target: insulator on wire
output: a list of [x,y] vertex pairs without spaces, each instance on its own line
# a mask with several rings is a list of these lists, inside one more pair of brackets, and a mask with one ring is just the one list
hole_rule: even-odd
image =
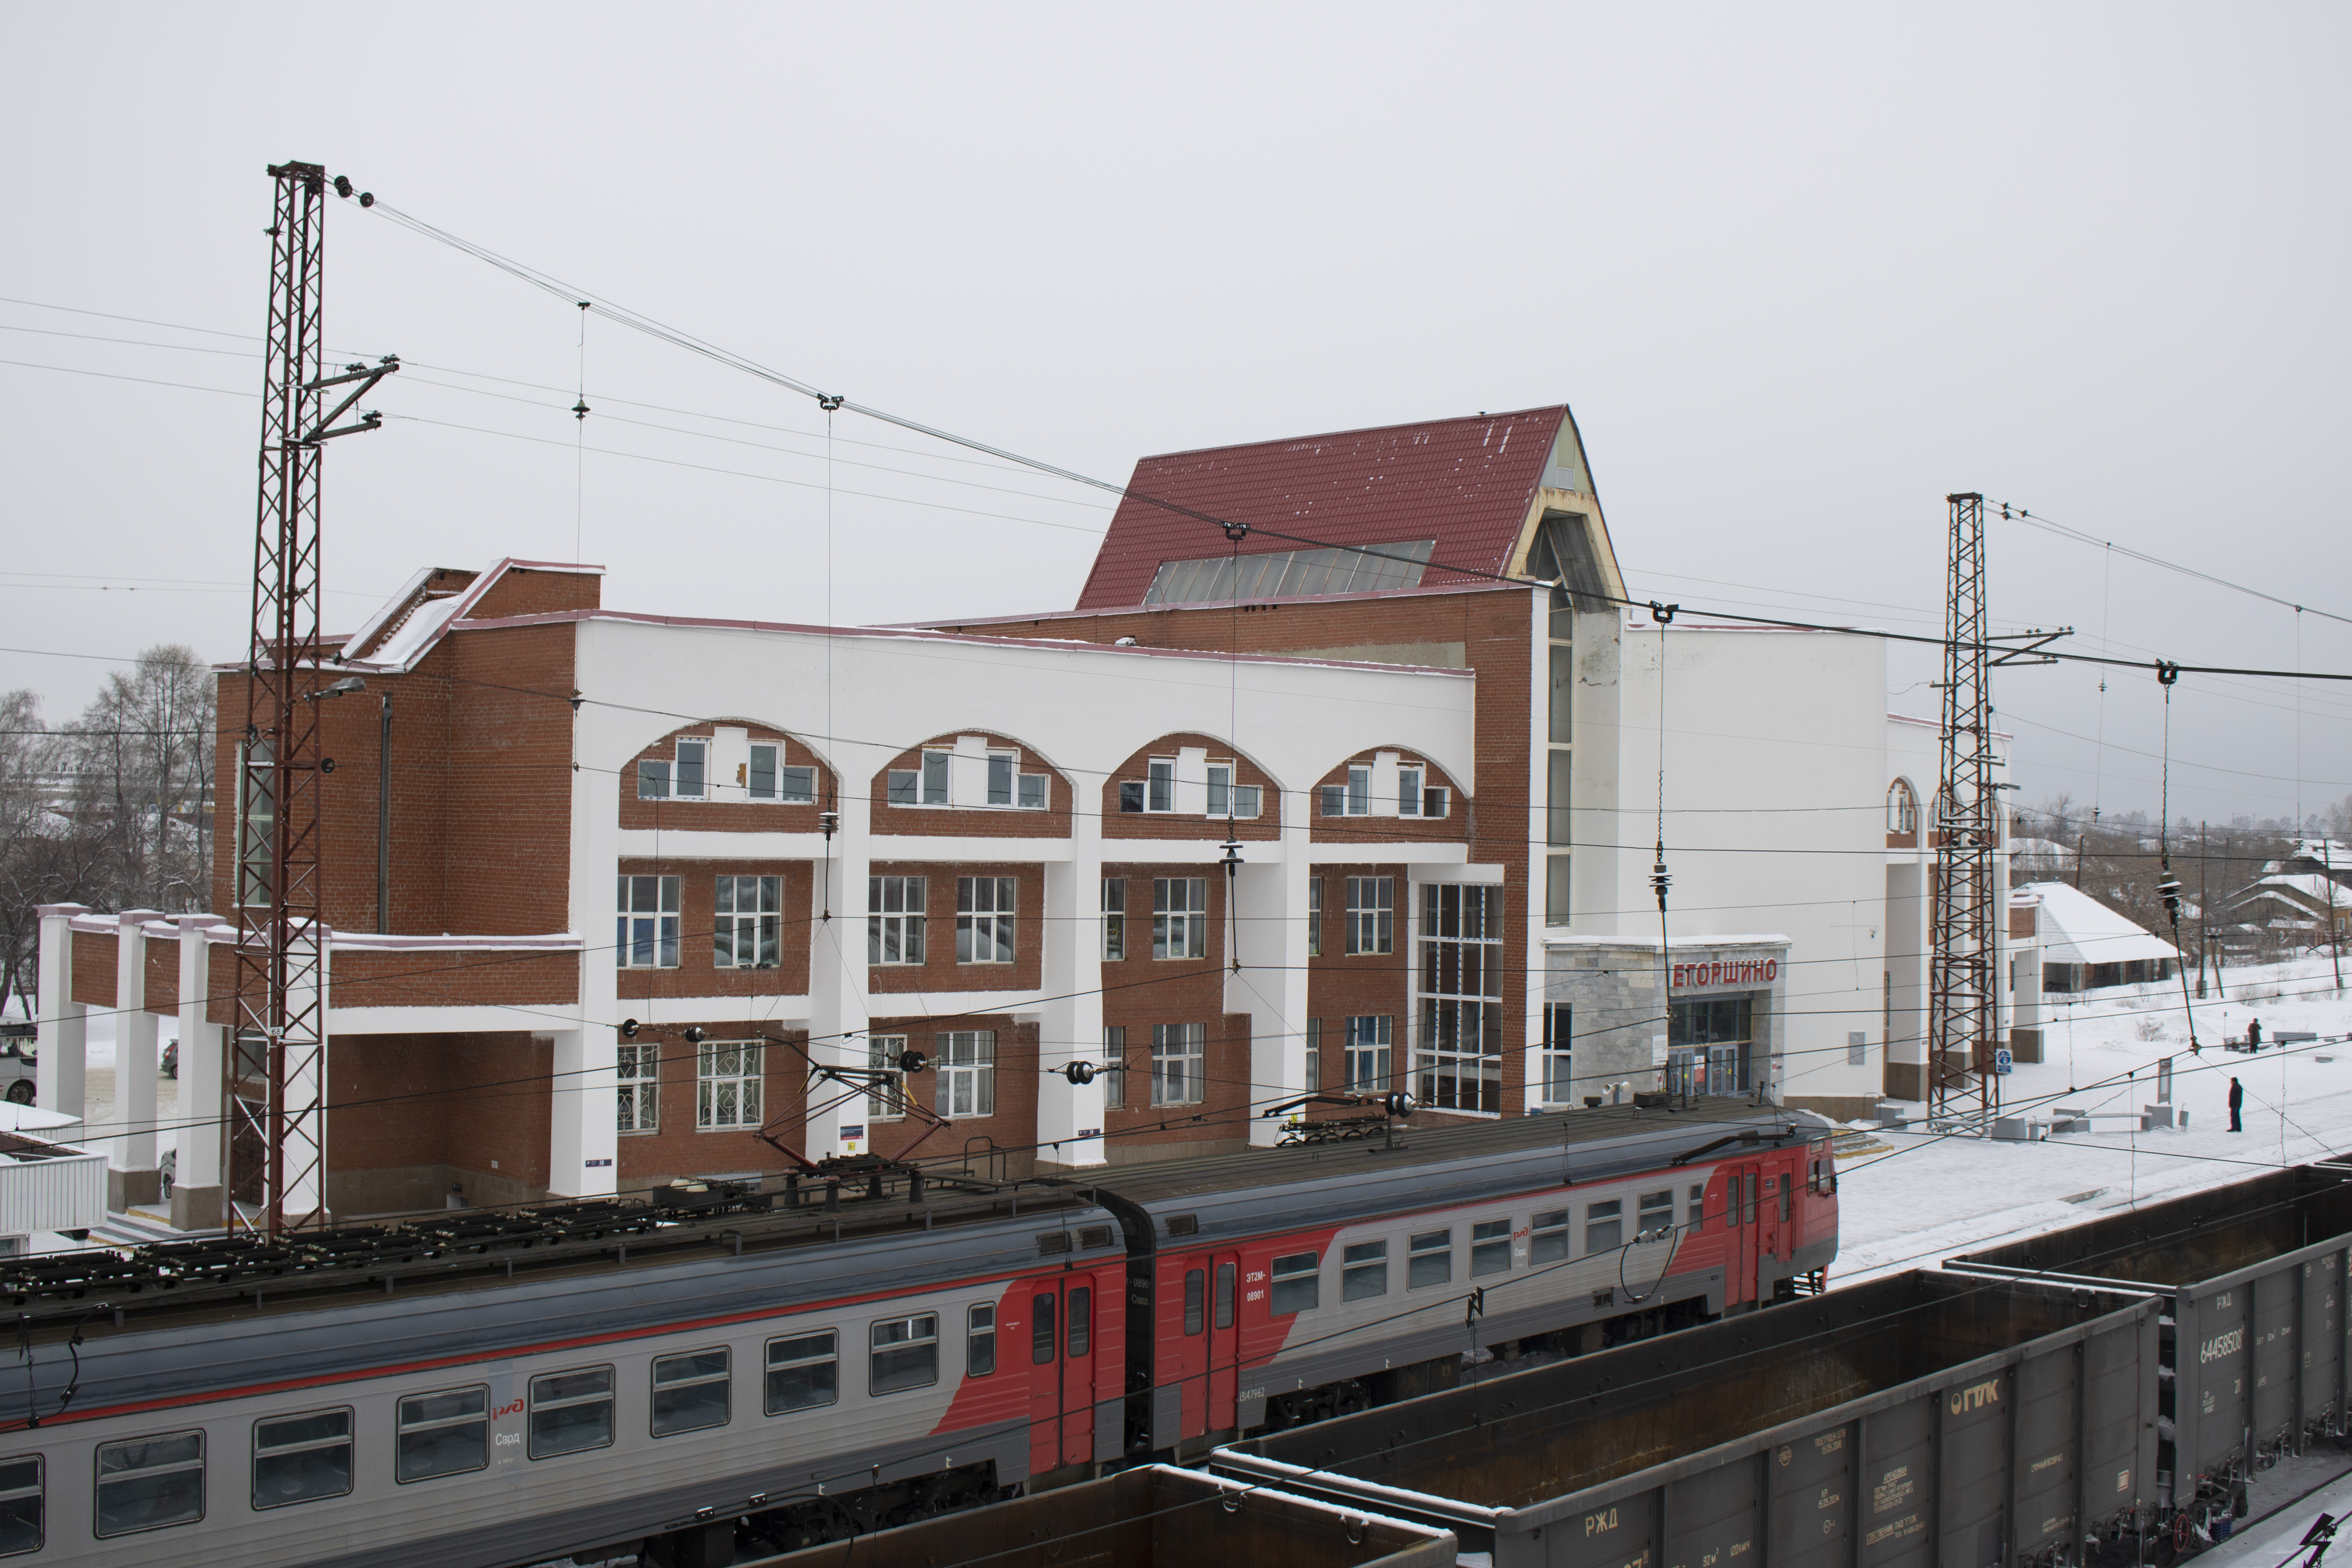
[[2177,878],[2168,875],[2158,884],[2156,890],[2175,924],[2179,921],[2181,905],[2181,884]]
[[1666,864],[1663,858],[1663,850],[1661,846],[1649,879],[1661,911],[1665,911],[1668,893],[1671,884],[1671,877]]
[[1073,1086],[1089,1084],[1097,1077],[1097,1068],[1090,1061],[1077,1060],[1068,1063],[1062,1070],[1062,1075]]

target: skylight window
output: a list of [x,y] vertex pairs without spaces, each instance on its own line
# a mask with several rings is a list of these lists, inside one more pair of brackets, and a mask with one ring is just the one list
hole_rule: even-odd
[[1147,605],[1298,597],[1391,590],[1419,585],[1433,549],[1433,539],[1344,549],[1331,548],[1166,562],[1160,565],[1144,601]]

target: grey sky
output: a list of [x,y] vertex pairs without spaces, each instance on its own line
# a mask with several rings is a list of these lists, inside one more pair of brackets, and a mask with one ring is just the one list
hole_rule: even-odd
[[[2338,453],[2347,424],[2347,14],[2340,7],[730,7],[8,8],[0,295],[238,332],[260,328],[270,161],[318,160],[410,213],[790,373],[885,407],[1117,480],[1139,454],[1565,399],[1577,409],[1621,557],[1639,595],[1938,630],[1945,492],[1970,487],[2115,541],[2352,616]],[[329,220],[330,342],[413,364],[370,401],[397,419],[328,457],[329,622],[347,626],[417,566],[572,555],[575,517],[615,605],[810,621],[826,616],[824,418],[807,402],[596,322],[589,327],[585,481],[574,494],[578,311],[349,205]],[[169,637],[221,658],[243,652],[257,415],[252,400],[1,365],[7,646],[113,655]],[[1068,606],[1108,499],[1039,478],[896,451],[922,441],[844,416],[834,474],[832,616],[847,622]],[[2291,668],[2296,616],[2010,524],[1994,525],[1994,610],[2004,624],[2074,624],[2078,649]],[[2153,810],[2161,713],[2153,677],[2072,668],[2005,676],[1998,687],[2029,803],[2053,789]],[[2222,818],[2294,808],[2294,687],[2188,678],[2175,705],[2175,809]],[[255,361],[3,330],[0,358],[251,391]],[[2305,808],[2352,794],[2352,685],[2306,682],[2300,700]],[[79,708],[105,665],[0,653],[0,684],[40,689],[55,719]],[[247,344],[6,304],[0,325],[239,350]],[[2352,626],[2304,616],[2304,664],[2352,672]],[[1895,707],[1932,714],[1929,658],[1894,659]],[[619,424],[622,416],[818,456]],[[622,399],[751,422],[734,427],[624,405]]]

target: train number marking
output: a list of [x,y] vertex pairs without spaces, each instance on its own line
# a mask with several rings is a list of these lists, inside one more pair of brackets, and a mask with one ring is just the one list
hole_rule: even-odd
[[519,1433],[500,1433],[496,1435],[496,1445],[499,1447],[520,1446],[522,1436]]
[[1996,1378],[1955,1392],[1949,1396],[1949,1414],[1958,1415],[1998,1404],[2000,1394],[2000,1379]]
[[1588,1539],[1599,1533],[1605,1533],[1618,1528],[1621,1521],[1619,1510],[1614,1507],[1584,1516],[1584,1534]]

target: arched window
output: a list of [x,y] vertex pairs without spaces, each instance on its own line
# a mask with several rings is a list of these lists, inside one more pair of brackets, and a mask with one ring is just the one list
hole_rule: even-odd
[[1917,831],[1917,810],[1916,799],[1908,784],[1900,778],[1891,784],[1886,796],[1886,831],[1893,835],[1912,835]]

